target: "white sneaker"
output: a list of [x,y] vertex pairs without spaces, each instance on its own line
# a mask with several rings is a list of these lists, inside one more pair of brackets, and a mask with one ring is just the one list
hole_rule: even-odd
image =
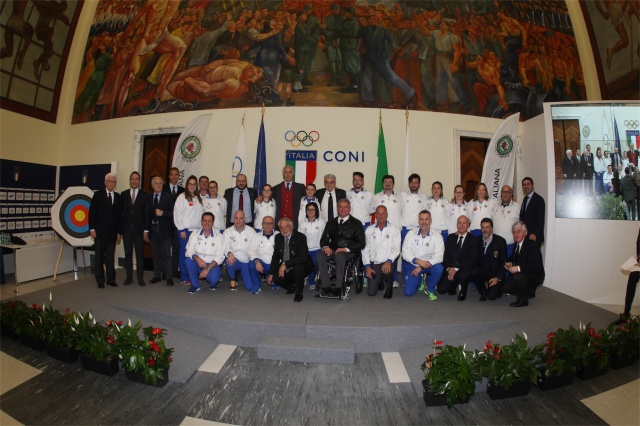
[[399,283],[398,281],[394,281],[393,284],[393,288],[397,288],[399,287]]

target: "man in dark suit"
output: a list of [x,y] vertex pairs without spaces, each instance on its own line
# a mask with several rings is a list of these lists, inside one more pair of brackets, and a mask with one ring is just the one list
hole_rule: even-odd
[[336,177],[332,174],[328,174],[324,176],[324,183],[325,187],[316,192],[316,198],[319,200],[321,212],[320,218],[327,222],[332,219],[338,217],[337,206],[338,201],[347,198],[345,190],[336,188]]
[[253,215],[254,203],[257,196],[256,191],[252,188],[247,187],[247,177],[243,173],[236,176],[236,187],[225,189],[224,197],[227,202],[227,227],[230,227],[234,225],[233,218],[236,211],[241,210],[245,213],[245,224],[253,228]]
[[284,217],[279,220],[280,233],[276,234],[274,238],[274,249],[267,279],[267,282],[277,285],[286,289],[288,294],[295,293],[294,302],[301,302],[303,299],[303,292],[305,279],[311,269],[310,260],[306,236],[298,231],[294,230],[292,219]]
[[[346,262],[351,259],[359,252],[365,248],[366,243],[363,225],[359,220],[349,214],[351,209],[349,200],[345,198],[338,201],[338,217],[327,222],[320,241],[321,250],[317,256],[318,268],[322,286],[322,292],[324,296],[334,297],[340,294],[344,280]],[[331,283],[328,270],[328,261],[334,258],[336,269],[336,283],[338,287],[334,292],[331,288]]]
[[[172,167],[169,172],[168,179],[169,182],[163,186],[163,192],[167,192],[171,194],[173,203],[175,203],[175,201],[180,194],[184,192],[184,187],[178,185],[180,174],[178,167]],[[172,257],[171,255],[172,266],[172,271],[173,277],[178,278],[180,277],[179,268],[179,244],[177,234],[177,229],[173,223],[172,234],[171,247]]]
[[469,282],[472,277],[473,270],[476,266],[479,252],[479,239],[467,231],[471,221],[464,214],[457,218],[457,232],[453,234],[449,234],[445,244],[445,250],[443,262],[444,272],[437,285],[437,291],[441,294],[448,293],[452,295],[456,294],[457,286],[460,285],[461,289],[458,298],[459,302],[466,300],[466,295]]
[[522,181],[522,186],[525,196],[522,201],[519,220],[525,223],[527,227],[529,238],[541,246],[544,241],[544,235],[545,213],[546,212],[545,201],[542,196],[534,192],[534,183],[531,177],[525,177]]
[[292,219],[296,230],[298,227],[298,216],[302,197],[305,196],[305,185],[293,181],[294,177],[294,171],[292,167],[288,165],[282,169],[283,182],[273,187],[272,197],[276,202],[276,220],[277,224],[282,217],[286,217]]
[[[581,152],[578,148],[572,157],[572,159],[575,179],[582,179],[583,176],[581,156]],[[579,183],[580,182],[575,182],[574,185],[576,190],[580,190]]]
[[175,226],[173,220],[173,209],[174,201],[171,193],[163,191],[163,179],[157,176],[152,179],[152,186],[153,192],[149,201],[149,219],[147,239],[150,243],[153,261],[154,275],[149,284],[154,284],[160,282],[163,272],[167,282],[167,286],[173,286],[172,271],[172,263],[171,246],[173,238],[176,234],[174,231]]
[[143,246],[143,240],[147,239],[148,229],[148,222],[149,208],[147,195],[144,191],[140,189],[140,174],[135,171],[130,174],[130,189],[126,190],[122,192],[123,213],[123,237],[125,256],[125,264],[126,278],[123,285],[130,285],[133,281],[133,250],[135,250],[136,256],[136,273],[139,286],[145,286],[144,275],[144,258],[142,250]]
[[630,165],[632,162],[637,169],[638,166],[638,159],[640,154],[638,150],[635,147],[634,143],[630,143],[630,148],[628,152],[627,153]]
[[573,182],[572,180],[576,177],[573,159],[572,158],[573,154],[571,150],[567,148],[566,154],[562,161],[562,169],[564,180],[564,189],[567,194],[573,191]]
[[585,193],[589,194],[593,194],[593,184],[592,184],[594,168],[594,156],[591,152],[591,146],[587,143],[585,152],[583,154],[583,164],[582,171],[584,174],[585,187],[584,189]]
[[514,224],[512,228],[512,233],[516,246],[513,253],[508,259],[505,268],[509,274],[500,290],[502,294],[507,293],[517,296],[517,300],[509,305],[513,307],[521,307],[528,306],[528,299],[535,296],[535,289],[544,282],[545,274],[540,247],[533,241],[527,238],[527,228],[524,222],[519,221]]
[[478,263],[472,274],[472,280],[475,284],[480,294],[480,301],[493,300],[500,296],[499,289],[499,284],[505,281],[505,271],[504,266],[506,262],[506,240],[500,236],[493,233],[493,221],[489,218],[484,218],[481,222],[482,239],[479,248],[480,249]]
[[116,174],[108,173],[105,178],[105,190],[100,190],[95,192],[90,205],[89,214],[89,221],[90,235],[94,239],[95,257],[95,265],[94,265],[96,280],[99,288],[104,288],[105,282],[104,264],[106,268],[106,282],[109,286],[117,287],[114,263],[115,257],[115,246],[120,242],[122,234],[122,203],[120,194],[114,192],[117,182]]
[[622,162],[620,153],[618,147],[614,147],[614,151],[611,155],[611,163],[613,170],[618,169],[619,166],[621,166]]

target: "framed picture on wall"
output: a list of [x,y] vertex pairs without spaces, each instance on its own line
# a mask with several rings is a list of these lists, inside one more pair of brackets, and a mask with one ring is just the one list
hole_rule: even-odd
[[0,107],[18,113],[50,122],[55,123],[57,115],[59,98],[69,52],[76,26],[83,4],[83,0],[65,1],[47,1],[15,0],[0,2],[0,38],[2,45],[0,52],[0,82]]

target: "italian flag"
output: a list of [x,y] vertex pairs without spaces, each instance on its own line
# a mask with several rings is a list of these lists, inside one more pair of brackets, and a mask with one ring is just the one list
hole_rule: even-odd
[[628,130],[626,131],[627,135],[627,151],[630,146],[631,143],[634,143],[635,149],[638,149],[638,147],[640,143],[640,130]]
[[294,182],[301,183],[306,186],[307,185],[314,182],[316,178],[317,161],[313,160],[287,160],[285,165],[291,166],[294,170]]

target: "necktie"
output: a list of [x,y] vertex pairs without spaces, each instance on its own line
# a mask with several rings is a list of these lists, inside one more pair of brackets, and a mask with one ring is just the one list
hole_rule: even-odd
[[334,217],[333,198],[331,193],[329,194],[328,205],[328,220],[330,220],[334,218]]
[[463,238],[463,236],[459,236],[459,238],[457,242],[456,249],[456,258],[457,258],[462,246]]
[[283,262],[285,262],[289,260],[290,258],[289,237],[285,237],[284,245]]
[[244,211],[243,208],[244,206],[243,191],[240,191],[239,199],[239,203],[238,210],[240,211]]
[[286,184],[287,188],[287,191],[291,190],[290,189],[290,184],[288,181]]
[[521,213],[521,217],[524,217],[524,215],[526,211],[527,206],[530,199],[530,196],[526,196],[524,202],[522,206]]
[[113,201],[112,196],[110,192],[108,192],[108,197],[110,205],[113,205]]
[[518,265],[518,260],[520,249],[520,245],[518,244],[517,243],[516,248],[514,254],[513,260],[513,264],[514,266]]
[[159,194],[156,194],[154,198],[154,206],[156,209],[159,205]]
[[175,197],[176,194],[176,186],[173,186],[172,193]]
[[339,222],[340,226],[341,225],[344,223],[344,219],[340,219]]
[[135,202],[135,189],[132,189],[131,192],[131,200],[132,206]]

